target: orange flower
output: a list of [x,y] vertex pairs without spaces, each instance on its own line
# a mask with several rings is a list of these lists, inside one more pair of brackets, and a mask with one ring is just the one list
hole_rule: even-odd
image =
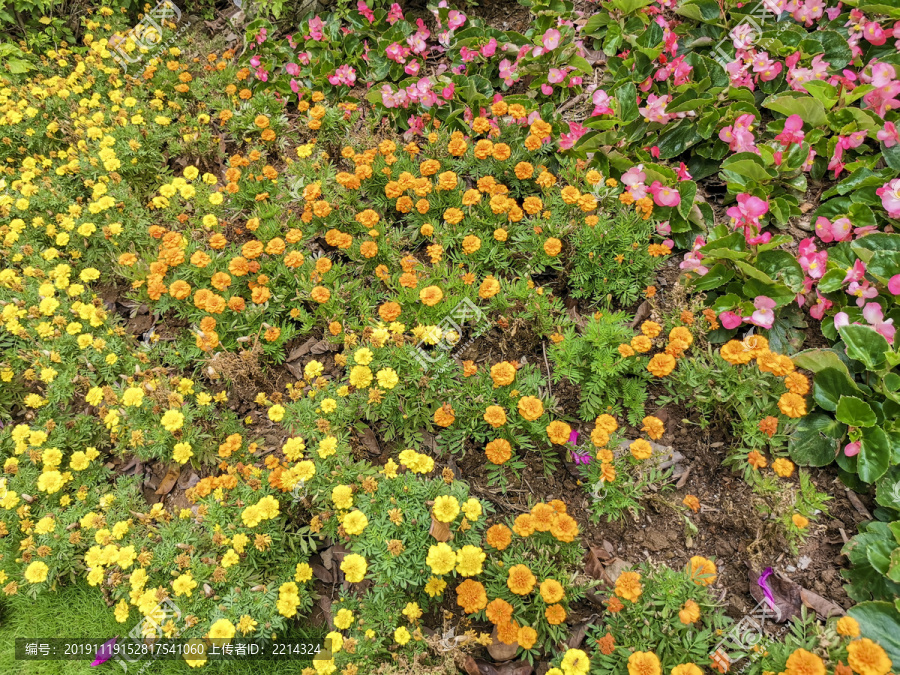
[[679,612],[679,619],[682,624],[689,625],[699,620],[700,616],[700,609],[696,602],[692,600],[687,600]]
[[693,582],[697,585],[707,586],[715,582],[717,575],[717,569],[714,562],[701,556],[694,556],[690,559],[689,566],[689,574]]
[[498,638],[503,644],[512,645],[517,642],[519,626],[515,621],[510,621],[510,622],[497,626]]
[[615,594],[620,598],[635,602],[639,599],[643,591],[641,583],[641,576],[638,572],[630,571],[620,573],[615,583]]
[[767,416],[760,421],[758,426],[759,430],[765,434],[771,439],[777,431],[778,427],[778,418],[771,416]]
[[485,452],[488,460],[494,464],[498,465],[502,465],[511,458],[511,445],[506,439],[495,439],[487,444],[485,448]]
[[489,603],[486,608],[486,615],[488,620],[495,625],[499,625],[507,623],[511,621],[513,610],[513,606],[501,598],[497,598]]
[[682,503],[689,508],[694,512],[699,512],[700,506],[699,500],[696,496],[692,495],[686,495]]
[[661,666],[658,657],[652,652],[644,652],[636,651],[629,656],[627,667],[629,675],[661,675]]
[[457,604],[461,607],[465,613],[470,614],[477,612],[485,608],[487,604],[487,598],[484,586],[480,583],[471,579],[467,579],[458,586],[456,590],[457,596]]
[[528,567],[522,564],[518,564],[511,567],[508,572],[507,587],[515,594],[524,596],[531,593],[536,583],[536,579]]
[[562,445],[566,444],[569,440],[571,433],[571,427],[566,423],[559,420],[554,420],[546,428],[546,432],[551,442],[555,444]]
[[483,299],[488,299],[494,297],[500,290],[500,283],[492,276],[487,276],[479,287],[479,297]]
[[778,406],[781,412],[787,416],[793,418],[799,418],[804,416],[807,412],[805,399],[801,395],[789,392],[782,395],[778,402]]
[[794,469],[794,465],[791,461],[784,458],[778,458],[773,461],[772,468],[777,475],[781,477],[790,477],[792,474]]
[[447,427],[451,425],[455,420],[455,414],[452,407],[449,403],[444,403],[441,408],[437,409],[434,414],[434,421],[438,426]]
[[723,345],[720,349],[720,355],[725,361],[732,365],[740,365],[748,363],[752,360],[753,356],[744,343],[736,340],[731,340]]
[[548,256],[553,257],[557,256],[561,251],[562,243],[559,239],[554,237],[549,237],[545,242],[543,248],[545,252]]
[[662,437],[665,431],[664,424],[659,418],[652,416],[648,416],[642,419],[643,428],[642,429],[651,439],[656,440]]
[[788,658],[785,667],[785,671],[786,675],[826,675],[826,669],[824,663],[820,657],[802,648],[794,651]]
[[603,655],[611,655],[615,648],[615,639],[611,633],[607,632],[604,636],[597,641],[598,648]]
[[527,537],[534,533],[535,529],[533,518],[530,514],[521,514],[514,520],[513,532],[521,537]]
[[528,650],[533,647],[537,639],[537,631],[533,628],[524,626],[519,628],[517,635],[517,642],[523,649]]
[[631,443],[629,447],[631,453],[634,458],[638,460],[645,460],[650,458],[653,452],[652,447],[645,439],[637,439]]
[[439,287],[435,286],[428,286],[420,291],[419,297],[423,304],[427,306],[434,306],[443,299],[443,293]]
[[382,304],[379,309],[379,315],[385,322],[394,322],[400,315],[402,310],[399,304],[395,302],[390,301]]
[[804,529],[809,525],[809,520],[805,517],[798,513],[792,514],[792,521],[796,527],[800,529]]
[[785,378],[785,385],[790,392],[802,396],[804,396],[809,393],[810,388],[808,378],[801,373],[795,372],[790,372]]
[[310,295],[311,299],[320,304],[327,303],[331,296],[331,293],[328,289],[321,286],[315,286],[312,290]]
[[548,504],[542,503],[538,503],[532,508],[531,513],[535,530],[539,532],[547,532],[551,530],[557,517],[556,510]]
[[562,585],[557,580],[550,578],[543,580],[540,586],[540,594],[545,603],[550,604],[560,603],[564,596],[564,590]]
[[545,618],[550,625],[560,625],[566,620],[567,614],[564,608],[558,604],[549,605],[545,610]]
[[520,398],[517,405],[518,412],[523,418],[529,421],[533,421],[539,418],[544,413],[544,407],[540,399],[530,396],[525,396]]
[[498,428],[504,425],[507,420],[505,412],[500,406],[492,405],[488,406],[483,416],[483,418],[492,428]]
[[503,361],[492,366],[490,372],[494,387],[510,385],[514,382],[516,374],[516,369],[509,361]]
[[610,613],[615,614],[623,610],[624,606],[617,596],[611,596],[607,601],[607,609]]
[[747,459],[749,464],[756,470],[763,468],[767,466],[767,459],[759,452],[753,449],[748,455]]
[[647,370],[653,375],[657,377],[664,377],[668,375],[674,370],[676,363],[675,358],[669,354],[661,353],[653,356],[647,366]]
[[850,641],[847,648],[848,654],[848,662],[853,671],[862,675],[885,675],[891,670],[892,664],[890,659],[882,647],[868,638]]
[[551,534],[559,541],[571,543],[579,533],[578,525],[576,520],[567,514],[563,513],[558,515],[551,529]]
[[497,550],[505,550],[511,543],[512,534],[509,528],[502,524],[495,524],[486,531],[486,543]]

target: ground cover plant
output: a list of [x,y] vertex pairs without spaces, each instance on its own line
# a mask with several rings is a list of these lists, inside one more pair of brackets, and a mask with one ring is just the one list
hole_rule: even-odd
[[[131,664],[154,672],[443,673],[691,675],[736,669],[793,675],[887,675],[900,660],[900,487],[900,364],[894,343],[900,288],[899,13],[892,5],[767,1],[755,9],[736,2],[612,0],[459,6],[369,3],[157,6],[14,2],[0,5],[1,51],[10,68],[0,79],[0,631],[0,659],[8,672],[94,672],[89,663],[16,659],[13,638],[78,637],[192,640],[184,658]],[[324,640],[329,649],[291,663],[218,661],[209,647],[238,640]]]

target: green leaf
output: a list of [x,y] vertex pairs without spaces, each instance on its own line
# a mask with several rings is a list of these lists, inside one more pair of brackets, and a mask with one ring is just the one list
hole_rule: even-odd
[[810,96],[805,96],[794,93],[790,93],[768,97],[763,102],[761,106],[788,116],[798,114],[808,124],[814,127],[822,126],[826,120],[825,108],[821,102]]
[[806,91],[828,108],[832,108],[837,102],[838,98],[837,89],[828,83],[820,80],[811,80],[802,84]]
[[900,582],[900,548],[897,548],[892,551],[890,558],[889,567],[887,574],[888,578],[895,582]]
[[818,286],[819,292],[828,293],[834,292],[842,287],[843,280],[846,276],[846,270],[835,269],[827,271],[820,280]]
[[721,14],[719,5],[713,0],[692,0],[682,4],[676,8],[676,14],[698,21],[705,23],[714,23],[720,18]]
[[678,206],[678,211],[684,219],[689,216],[693,202],[697,192],[697,183],[691,180],[679,182],[677,187],[681,197],[681,200]]
[[637,103],[637,92],[634,83],[628,82],[616,90],[615,96],[618,103],[618,117],[622,122],[627,123],[637,119],[639,115]]
[[875,413],[867,403],[857,397],[851,396],[841,396],[838,402],[835,413],[836,419],[850,426],[859,427],[873,427],[877,422],[877,418]]
[[900,613],[892,603],[880,601],[878,602],[862,602],[848,610],[848,614],[860,624],[862,634],[876,642],[885,650],[893,663],[900,663],[900,632],[898,628],[900,624]]
[[846,365],[843,372],[837,368],[826,368],[816,373],[813,382],[813,398],[820,407],[834,413],[842,396],[851,396],[855,393],[859,393],[846,371]]
[[838,330],[847,347],[847,354],[850,358],[860,361],[871,371],[879,370],[884,363],[886,354],[890,348],[886,339],[872,328],[860,325],[847,325]]
[[713,290],[722,286],[734,277],[734,271],[720,263],[709,269],[706,275],[696,278],[692,285],[695,289],[703,291]]
[[757,267],[774,280],[783,283],[797,293],[801,293],[803,289],[805,276],[802,268],[793,255],[783,250],[771,250],[760,253],[757,257]]
[[790,438],[788,450],[792,459],[798,464],[804,466],[826,466],[834,460],[840,446],[840,442],[846,431],[846,427],[829,416],[822,413],[814,412],[802,418]]
[[[889,508],[900,510],[900,465],[893,465],[878,481],[876,487],[876,502],[880,505]],[[900,536],[900,520],[896,524],[895,537]]]
[[613,0],[609,4],[613,7],[621,11],[626,14],[632,14],[638,10],[651,4],[654,0]]
[[858,472],[860,479],[867,483],[873,483],[885,474],[890,463],[892,451],[890,440],[885,432],[879,427],[863,429],[860,452],[858,456]]
[[690,118],[686,118],[675,125],[670,125],[661,134],[657,144],[660,159],[670,159],[679,155],[690,147],[703,140],[697,131],[696,126]]

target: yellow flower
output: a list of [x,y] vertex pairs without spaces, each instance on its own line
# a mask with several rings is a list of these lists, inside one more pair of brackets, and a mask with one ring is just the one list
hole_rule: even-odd
[[445,575],[452,571],[456,565],[457,559],[456,554],[450,546],[442,541],[435,545],[431,545],[426,559],[426,563],[435,575]]
[[837,621],[836,626],[837,634],[848,637],[858,637],[860,634],[860,627],[857,621],[853,618],[849,616],[844,616]]
[[885,675],[890,671],[892,664],[890,659],[882,647],[868,638],[851,641],[847,647],[848,655],[848,663],[853,670],[860,675]]
[[396,629],[394,633],[394,640],[401,646],[406,644],[411,640],[411,635],[404,625]]
[[345,516],[342,523],[345,532],[350,535],[357,535],[362,533],[368,525],[368,521],[366,516],[361,511],[355,510]]
[[661,666],[658,657],[652,652],[644,652],[636,651],[630,655],[627,666],[629,675],[660,675],[661,671]]
[[351,626],[355,619],[352,611],[346,608],[339,609],[334,618],[334,624],[338,629],[345,630]]
[[347,580],[352,583],[357,583],[363,580],[367,571],[367,560],[358,554],[348,554],[343,560],[340,567],[344,573]]
[[587,675],[590,665],[590,661],[586,653],[579,649],[568,649],[560,665],[561,669],[565,675]]
[[213,623],[209,630],[209,637],[212,639],[225,640],[229,640],[234,637],[236,631],[235,627],[228,619],[222,618]]
[[174,445],[173,457],[179,464],[184,464],[193,456],[192,447],[189,443],[182,442]]
[[449,523],[453,521],[460,512],[460,506],[458,500],[451,495],[437,497],[432,512],[435,518],[439,521],[445,523]]
[[275,422],[279,422],[284,418],[285,409],[282,405],[275,404],[268,409],[268,418]]
[[26,569],[24,573],[25,579],[30,583],[35,584],[40,583],[46,580],[48,575],[49,569],[47,565],[40,561],[34,561]]
[[169,432],[174,432],[182,428],[184,421],[184,415],[176,410],[169,410],[161,417],[161,424]]

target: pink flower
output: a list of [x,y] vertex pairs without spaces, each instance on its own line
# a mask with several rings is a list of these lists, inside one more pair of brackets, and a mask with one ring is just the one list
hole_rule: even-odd
[[900,142],[900,134],[893,122],[886,122],[883,129],[879,130],[877,133],[877,139],[883,143],[886,148],[890,148]]
[[663,221],[657,224],[656,229],[657,234],[661,236],[668,236],[671,232],[671,226],[668,220],[667,221]]
[[284,67],[287,73],[292,76],[298,76],[300,73],[300,68],[298,64],[294,63],[289,63]]
[[649,94],[647,101],[647,106],[639,108],[639,113],[650,122],[656,122],[664,125],[674,117],[666,113],[665,109],[671,99],[669,95],[657,96],[654,94]]
[[351,86],[355,83],[356,77],[356,73],[355,69],[346,64],[337,67],[336,71],[332,75],[328,76],[328,81],[335,86],[342,85]]
[[848,241],[852,238],[851,232],[852,224],[848,218],[844,217],[838,219],[833,222],[821,216],[817,218],[815,226],[815,232],[822,241],[826,243]]
[[317,14],[316,16],[308,21],[308,25],[310,33],[309,39],[316,41],[321,41],[325,38],[323,32],[324,24]]
[[681,201],[680,193],[676,190],[665,186],[658,181],[654,181],[649,190],[653,197],[655,204],[662,207],[674,207],[679,205]]
[[297,58],[300,63],[304,65],[309,65],[311,58],[311,54],[308,52],[300,52],[297,54]]
[[565,81],[566,73],[564,69],[550,68],[548,72],[547,77],[548,82],[552,84],[557,84]]
[[799,247],[798,261],[804,271],[813,279],[819,279],[825,274],[828,256],[828,251],[817,251],[813,238],[808,238],[801,241]]
[[900,218],[900,177],[893,180],[876,190],[876,194],[881,197],[882,203],[890,218]]
[[441,91],[441,96],[444,100],[448,101],[452,99],[454,94],[455,88],[455,84],[451,82],[448,86],[444,87]]
[[643,182],[646,180],[646,175],[643,171],[643,165],[641,164],[627,170],[621,177],[621,183],[627,186],[627,190],[636,200],[641,198],[647,195],[647,189]]
[[887,287],[889,292],[893,295],[900,295],[900,273],[890,278]]
[[693,179],[685,163],[681,161],[677,170],[676,168],[676,174],[679,181],[685,181]]
[[553,90],[553,86],[547,83],[543,83],[540,88],[542,93],[546,96],[548,96],[552,94]]
[[847,288],[847,293],[857,298],[856,303],[858,307],[863,307],[868,299],[874,298],[878,296],[878,290],[870,284],[868,280],[864,279],[860,281],[852,281]]
[[515,71],[515,65],[507,59],[503,59],[499,64],[499,76],[504,80],[504,84],[508,86],[512,85],[518,78],[518,77]]
[[744,114],[739,116],[733,126],[727,126],[720,130],[719,137],[723,142],[729,143],[729,147],[732,152],[752,152],[760,154],[755,144],[755,137],[752,132],[752,126],[755,122],[755,117],[751,114]]
[[885,44],[887,38],[885,32],[878,23],[874,21],[869,21],[863,29],[863,36],[867,41],[876,46],[879,46]]
[[608,114],[613,114],[613,110],[609,106],[610,99],[607,93],[602,89],[597,89],[592,96],[592,101],[595,107],[592,112],[592,116]]
[[557,48],[560,44],[561,34],[558,30],[551,28],[544,33],[542,37],[542,43],[545,49],[549,51]]
[[783,131],[774,138],[784,146],[787,147],[794,143],[801,143],[804,139],[805,135],[802,130],[803,126],[803,121],[801,117],[795,114],[786,119]]
[[392,25],[398,21],[403,19],[403,13],[401,7],[396,3],[392,3],[389,9],[389,12],[386,19],[387,22]]
[[737,206],[730,207],[725,213],[732,218],[732,223],[735,227],[746,226],[760,227],[759,218],[764,215],[769,211],[769,207],[768,202],[746,193],[742,193],[737,196]]
[[823,319],[825,312],[833,306],[832,302],[820,294],[818,290],[816,290],[817,300],[815,304],[810,307],[810,315],[815,318],[821,321]]
[[385,49],[385,54],[387,58],[401,64],[405,64],[405,59],[409,52],[408,48],[403,46],[396,42],[394,42]]
[[448,15],[448,26],[451,31],[464,25],[467,19],[465,15],[461,12],[457,10],[451,10]]
[[414,60],[404,66],[404,71],[407,75],[414,76],[418,74],[421,65],[419,61]]
[[580,124],[575,122],[569,122],[569,134],[561,134],[559,145],[560,149],[566,150],[572,148],[575,144],[586,132],[587,128]]
[[731,330],[738,327],[743,321],[741,315],[729,310],[730,311],[724,311],[719,314],[718,318],[723,327],[728,330]]
[[861,441],[854,441],[846,444],[844,448],[844,452],[845,456],[850,457],[856,456],[860,452],[861,448]]
[[358,0],[357,7],[358,13],[367,19],[371,23],[375,22],[375,17],[373,12],[363,0]]
[[887,340],[889,344],[893,344],[896,329],[893,324],[893,318],[885,321],[882,308],[879,304],[874,303],[867,303],[864,308],[862,314],[866,321],[881,335]]
[[770,329],[774,323],[775,317],[773,309],[776,307],[776,302],[772,299],[765,296],[757,296],[754,301],[755,310],[750,317],[744,317],[751,323],[764,329]]
[[496,39],[492,37],[489,42],[484,45],[480,48],[480,52],[483,57],[488,58],[493,57],[496,51],[497,47],[497,43]]

